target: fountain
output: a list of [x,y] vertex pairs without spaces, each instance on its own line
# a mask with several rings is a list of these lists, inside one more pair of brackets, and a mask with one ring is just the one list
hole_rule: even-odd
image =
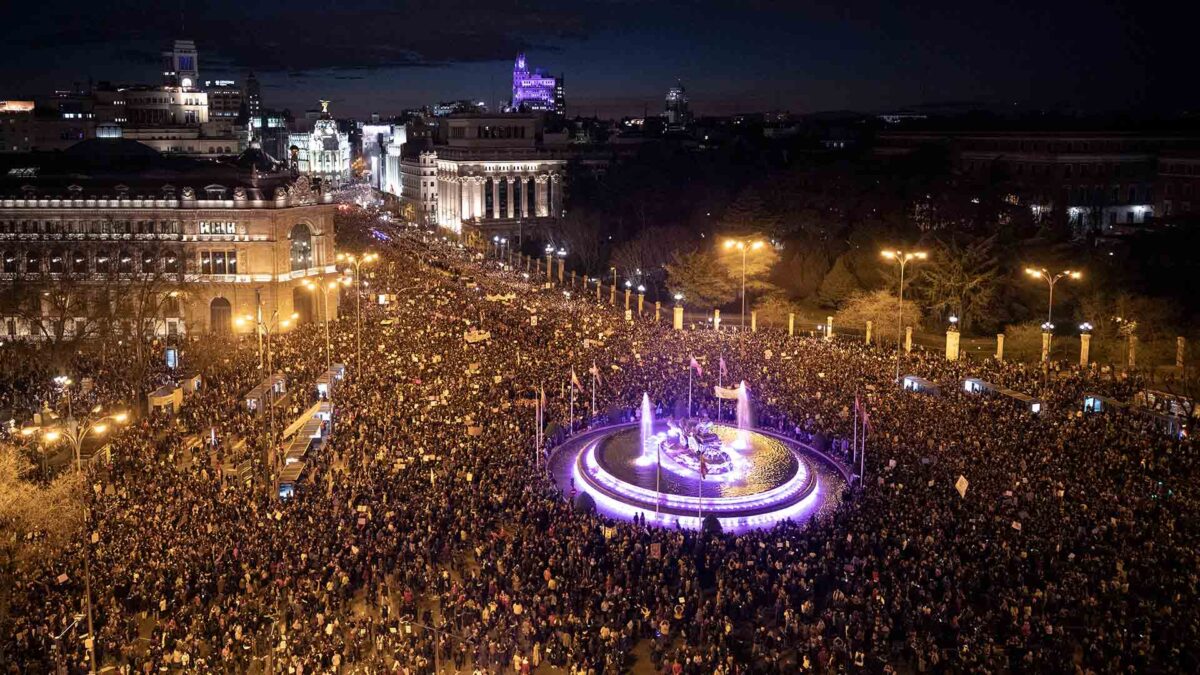
[[800,519],[820,506],[823,494],[837,494],[845,479],[832,464],[803,444],[754,428],[748,389],[743,381],[737,390],[735,403],[736,425],[695,418],[656,420],[648,394],[643,394],[637,422],[594,430],[571,439],[554,451],[551,472],[564,492],[579,489],[591,494],[601,512],[622,518],[651,517],[659,526],[699,528],[705,516],[715,515],[728,531],[768,526],[783,519]]
[[657,441],[653,440],[654,436],[654,416],[648,394],[644,392],[640,412],[640,439],[641,454],[636,463],[646,466],[652,464],[656,461],[657,453]]
[[750,432],[753,426],[748,389],[743,380],[737,390],[736,417],[737,431],[737,437],[733,445],[734,449],[743,450],[749,447]]

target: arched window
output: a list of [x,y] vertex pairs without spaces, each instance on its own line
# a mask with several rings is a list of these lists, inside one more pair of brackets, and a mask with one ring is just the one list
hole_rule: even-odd
[[4,251],[0,254],[2,256],[3,272],[7,274],[15,274],[18,269],[18,258],[16,253],[11,251]]
[[41,273],[41,252],[37,249],[32,249],[27,251],[26,258],[26,273]]
[[95,261],[95,272],[102,274],[106,274],[110,272],[112,268],[112,259],[110,253],[106,251],[102,251],[97,254]]
[[88,256],[86,252],[82,251],[76,251],[71,254],[72,260],[71,271],[75,274],[86,274],[88,271]]
[[226,298],[216,297],[210,303],[210,332],[220,335],[227,335],[231,332],[232,316],[232,310],[230,302]]
[[132,274],[134,267],[134,261],[133,254],[127,250],[123,249],[118,252],[116,266],[117,272],[123,274]]
[[310,228],[304,223],[293,225],[290,235],[291,242],[290,253],[290,267],[292,271],[308,269],[312,266],[313,257],[312,252],[312,240]]
[[144,251],[141,255],[141,266],[140,271],[144,274],[150,274],[156,272],[156,257],[153,251]]

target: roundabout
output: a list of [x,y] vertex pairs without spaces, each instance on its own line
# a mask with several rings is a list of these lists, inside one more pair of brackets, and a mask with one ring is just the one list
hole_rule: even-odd
[[554,448],[549,463],[550,472],[564,494],[572,498],[581,492],[590,495],[601,513],[630,521],[639,516],[656,525],[697,529],[708,516],[716,516],[725,531],[740,531],[771,526],[784,520],[803,521],[834,502],[847,482],[842,470],[835,462],[806,445],[769,432],[692,419],[623,424],[585,432]]

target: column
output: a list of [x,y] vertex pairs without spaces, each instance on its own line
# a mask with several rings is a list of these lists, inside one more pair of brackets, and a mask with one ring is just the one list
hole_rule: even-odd
[[832,339],[833,335],[833,315],[828,315],[826,321],[825,339],[828,340]]
[[493,191],[492,202],[492,212],[490,215],[491,218],[496,219],[501,217],[500,213],[499,188],[499,182],[501,178],[493,176],[492,191]]
[[468,177],[460,177],[458,182],[460,201],[460,215],[459,220],[470,219],[471,199],[469,194],[470,184]]
[[912,345],[912,326],[907,326],[905,330],[905,353],[911,353]]
[[1087,367],[1089,363],[1090,344],[1091,336],[1089,333],[1082,333],[1081,336],[1080,361],[1079,362],[1081,367]]
[[530,206],[528,198],[528,186],[531,178],[527,176],[518,177],[518,183],[520,192],[521,214],[521,218],[528,218],[530,215]]
[[551,178],[553,185],[551,196],[551,210],[549,215],[552,217],[559,217],[562,212],[562,182],[559,174],[553,174]]
[[537,217],[545,217],[549,215],[549,210],[547,202],[547,195],[549,176],[545,174],[540,174],[535,179],[536,183],[535,190],[535,205]]
[[1004,341],[1005,337],[1004,333],[998,333],[996,337],[997,343],[995,357],[997,361],[1003,361],[1004,355]]
[[713,309],[713,324],[714,330],[720,331],[720,309]]
[[684,316],[684,309],[682,305],[677,303],[673,309],[673,329],[679,331],[683,330]]
[[757,312],[752,310],[751,315],[751,332],[757,332]]
[[655,301],[655,323],[659,322],[661,319],[661,301]]
[[788,313],[788,336],[794,336],[795,320],[795,313]]
[[866,323],[865,340],[865,344],[869,346],[871,343],[873,324],[869,319]]
[[481,219],[487,218],[484,212],[484,196],[483,191],[484,181],[483,177],[478,175],[473,177],[473,190],[475,205],[473,215]]
[[946,359],[950,361],[955,361],[959,359],[960,337],[960,333],[956,330],[951,330],[946,331],[946,342],[945,346],[946,354]]

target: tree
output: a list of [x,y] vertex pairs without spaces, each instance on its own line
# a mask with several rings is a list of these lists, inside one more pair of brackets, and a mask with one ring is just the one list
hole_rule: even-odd
[[752,232],[760,232],[773,239],[781,234],[779,230],[780,221],[776,213],[769,208],[759,190],[753,187],[743,190],[726,210],[721,219],[722,230],[736,234],[744,234]]
[[686,229],[679,227],[656,227],[643,230],[634,238],[616,247],[610,259],[610,264],[618,269],[620,275],[636,284],[640,283],[649,286],[661,283],[664,279],[666,266],[673,261],[677,252],[686,252],[696,248],[696,243]]
[[30,480],[31,464],[13,445],[3,444],[0,448],[0,625],[8,613],[8,603],[13,596],[11,589],[19,575],[38,563],[51,560],[65,550],[81,533],[86,482],[82,474],[74,471],[65,472],[47,484]]
[[721,306],[730,302],[737,297],[738,287],[728,275],[723,267],[717,263],[716,256],[708,249],[675,254],[671,263],[666,264],[668,286],[672,293],[679,293],[684,296],[686,304],[705,308]]
[[580,210],[571,210],[560,222],[554,233],[554,240],[551,245],[564,248],[578,260],[585,274],[593,274],[599,271],[600,264],[603,259],[603,242],[598,218],[593,214]]
[[752,309],[757,313],[759,325],[785,325],[789,314],[801,312],[799,306],[788,298],[783,292],[774,292],[757,298]]
[[857,279],[850,271],[846,261],[846,255],[838,256],[833,266],[823,279],[817,293],[819,302],[826,307],[837,308],[852,296],[863,290]]
[[919,267],[917,278],[917,291],[925,300],[929,310],[943,320],[951,315],[957,316],[962,330],[969,331],[976,321],[987,314],[994,301],[1000,278],[997,258],[994,253],[995,235],[961,246],[953,237],[948,242],[936,241],[930,260]]
[[[873,334],[880,340],[896,341],[897,337],[897,317],[898,305],[896,296],[889,291],[881,290],[869,293],[862,293],[851,297],[835,315],[835,325],[861,327],[871,320],[873,327]],[[922,313],[918,305],[907,298],[903,305],[903,322],[905,326],[918,325],[922,320]]]

